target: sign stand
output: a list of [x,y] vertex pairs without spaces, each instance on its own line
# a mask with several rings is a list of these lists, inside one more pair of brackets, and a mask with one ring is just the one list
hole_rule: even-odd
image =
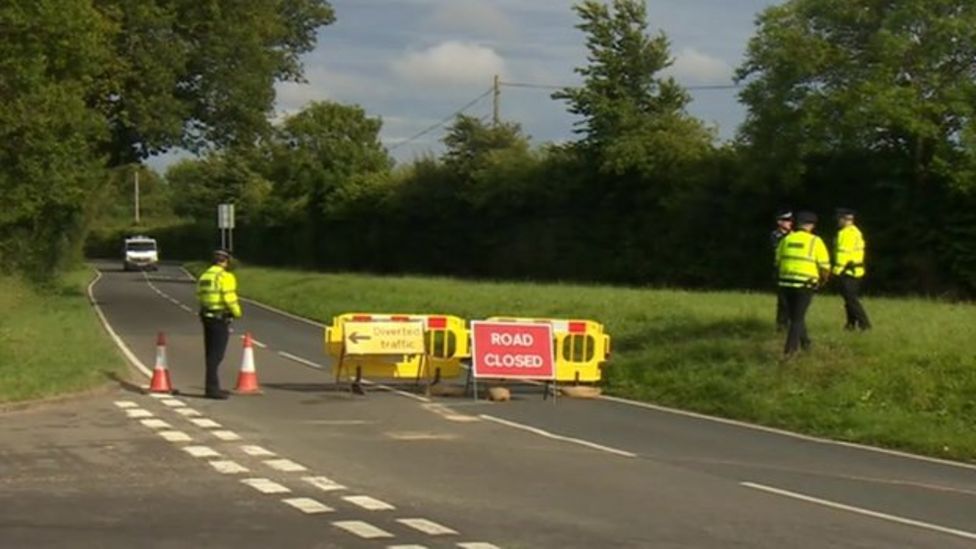
[[543,400],[548,399],[549,392],[553,390],[553,403],[556,402],[555,387],[556,379],[553,333],[552,325],[548,323],[528,323],[493,321],[475,321],[471,323],[472,341],[472,362],[469,374],[474,390],[474,400],[478,400],[477,378],[543,381],[544,389]]
[[220,231],[221,248],[233,252],[233,230],[235,227],[235,217],[234,204],[230,203],[218,204],[217,219],[218,228]]
[[[336,371],[336,383],[337,387],[347,366],[346,361],[351,357],[362,357],[377,356],[381,357],[404,356],[420,357],[421,362],[416,381],[419,385],[421,375],[429,378],[430,362],[424,339],[424,325],[421,320],[413,321],[346,321],[343,326],[343,343]],[[362,387],[362,364],[356,364],[356,377],[350,387],[351,392],[359,394],[365,393]],[[430,392],[430,383],[428,383],[426,392]]]

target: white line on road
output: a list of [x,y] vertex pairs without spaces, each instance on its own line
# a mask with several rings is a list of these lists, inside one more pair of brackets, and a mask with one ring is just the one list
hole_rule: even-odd
[[110,324],[100,306],[94,298],[93,289],[96,283],[100,281],[103,276],[101,272],[96,270],[96,277],[89,284],[87,288],[87,292],[91,306],[93,307],[102,325],[118,348],[121,350],[126,359],[144,375],[148,378],[152,378],[152,371],[145,366],[128,347],[123,341]]
[[209,432],[221,440],[226,441],[234,441],[241,440],[241,437],[236,433],[232,431],[226,430],[217,430]]
[[284,472],[298,472],[307,471],[306,467],[291,460],[287,459],[274,459],[264,461],[265,464],[273,469]]
[[414,544],[408,545],[393,545],[387,546],[387,549],[427,549],[426,546]]
[[288,493],[292,490],[280,484],[265,478],[249,478],[247,479],[242,479],[241,482],[265,494]]
[[[260,348],[265,349],[268,347],[265,343],[261,342],[256,339],[252,337],[251,342],[256,346]],[[242,335],[239,337],[243,340],[246,336]]]
[[481,542],[467,542],[463,543],[458,543],[457,546],[461,549],[501,549],[497,546],[489,543]]
[[153,417],[154,414],[147,410],[140,408],[133,409],[127,409],[126,412],[127,417],[132,418],[144,418]]
[[976,541],[976,533],[950,528],[916,520],[897,516],[839,503],[765,485],[751,482],[741,482],[740,485],[746,487],[831,508],[845,511],[879,519],[960,537]]
[[157,399],[166,399],[171,397],[168,393],[151,393],[148,395],[152,398]]
[[485,414],[480,414],[479,417],[486,420],[536,434],[551,439],[575,444],[629,458],[636,458],[637,454],[576,438],[559,435],[534,427],[506,420]]
[[426,519],[418,518],[405,518],[401,519],[396,519],[396,522],[403,524],[409,527],[429,535],[458,535],[457,531]]
[[180,308],[187,312],[192,313],[195,311],[190,307],[186,305],[182,304],[180,304]]
[[208,462],[214,469],[223,474],[236,474],[249,472],[250,470],[236,462],[229,460],[217,460]]
[[211,419],[205,418],[193,418],[189,420],[196,425],[203,428],[217,428],[221,427],[221,424]]
[[186,406],[186,403],[177,399],[173,399],[164,399],[159,402],[169,407],[175,408],[184,407]]
[[114,403],[118,408],[125,409],[134,408],[139,407],[137,403],[130,401],[117,401]]
[[203,415],[198,411],[194,409],[188,407],[179,408],[175,409],[176,412],[184,416],[189,417],[195,417]]
[[275,456],[275,453],[260,446],[254,445],[243,445],[239,448],[246,454],[250,456],[260,457],[264,457]]
[[365,539],[388,538],[394,537],[394,535],[368,523],[363,521],[349,520],[351,521],[339,521],[331,523],[335,526],[348,532]]
[[288,312],[260,302],[247,298],[241,298],[241,301],[247,302],[275,313],[319,328],[325,328],[327,325],[299,316]]
[[426,397],[414,394],[409,392],[396,389],[392,387],[364,379],[363,384],[376,387],[382,390],[390,392],[421,402],[427,403],[431,402],[431,399]]
[[285,358],[299,363],[312,368],[319,369],[324,369],[324,367],[314,362],[284,351],[279,351],[276,353]]
[[192,456],[199,458],[220,457],[220,453],[210,447],[204,446],[186,446],[182,449]]
[[163,420],[155,418],[146,419],[140,420],[140,423],[145,426],[152,429],[171,429],[172,427],[169,423]]
[[333,512],[334,509],[314,499],[306,497],[301,497],[297,498],[286,498],[281,501],[307,514],[315,514]]
[[346,496],[342,498],[343,500],[356,505],[364,509],[371,511],[394,510],[395,508],[393,505],[371,497],[363,495],[357,496]]
[[337,483],[326,477],[322,476],[315,476],[311,477],[303,477],[302,480],[323,491],[332,491],[345,490],[346,487]]
[[185,433],[181,431],[169,430],[171,431],[159,431],[158,433],[161,437],[170,442],[187,442],[192,441],[191,437]]

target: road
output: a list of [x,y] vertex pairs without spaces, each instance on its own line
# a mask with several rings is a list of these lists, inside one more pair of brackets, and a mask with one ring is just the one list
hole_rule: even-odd
[[[152,368],[157,331],[167,333],[169,365],[175,385],[184,393],[175,403],[136,394],[113,403],[119,416],[138,406],[191,438],[167,443],[167,454],[193,471],[207,468],[200,461],[230,461],[249,471],[236,473],[212,464],[214,481],[239,491],[245,479],[265,477],[289,488],[288,497],[246,489],[247,496],[283,506],[281,499],[306,498],[330,509],[303,517],[307,526],[340,546],[477,547],[976,547],[976,468],[815,440],[621,401],[560,399],[555,403],[527,393],[508,403],[429,398],[374,387],[365,398],[334,389],[318,326],[249,303],[236,331],[250,331],[266,347],[255,349],[258,372],[265,395],[218,402],[201,399],[203,371],[200,326],[193,312],[193,286],[176,266],[165,266],[157,273],[124,273],[105,263],[93,293],[112,327],[140,361]],[[225,385],[232,386],[241,357],[240,338],[233,338],[222,372]],[[180,447],[210,447],[222,457],[194,457]],[[343,488],[323,490],[305,478],[325,477]],[[257,446],[275,456],[243,455],[242,446]],[[226,430],[241,440],[220,440],[215,431]],[[200,417],[182,416],[184,407],[200,412]],[[275,514],[254,521],[273,521]]]

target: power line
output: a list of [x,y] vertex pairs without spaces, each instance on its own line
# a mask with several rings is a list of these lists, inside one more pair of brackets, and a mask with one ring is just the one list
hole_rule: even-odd
[[[536,89],[559,90],[568,88],[579,87],[577,86],[563,86],[537,83],[515,82],[505,82],[503,81],[498,84],[503,87]],[[723,90],[738,89],[742,87],[740,84],[703,85],[683,86],[684,89],[691,91]]]
[[390,147],[388,151],[392,151],[417,139],[427,134],[440,128],[468,109],[472,107],[487,96],[493,93],[493,89],[490,88],[455,111],[434,124],[418,132],[405,140],[395,144]]

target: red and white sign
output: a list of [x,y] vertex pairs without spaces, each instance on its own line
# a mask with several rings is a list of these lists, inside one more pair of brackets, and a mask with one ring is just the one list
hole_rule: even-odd
[[473,321],[472,326],[472,363],[474,376],[482,378],[535,379],[555,379],[552,326],[548,323],[522,323],[487,321]]

